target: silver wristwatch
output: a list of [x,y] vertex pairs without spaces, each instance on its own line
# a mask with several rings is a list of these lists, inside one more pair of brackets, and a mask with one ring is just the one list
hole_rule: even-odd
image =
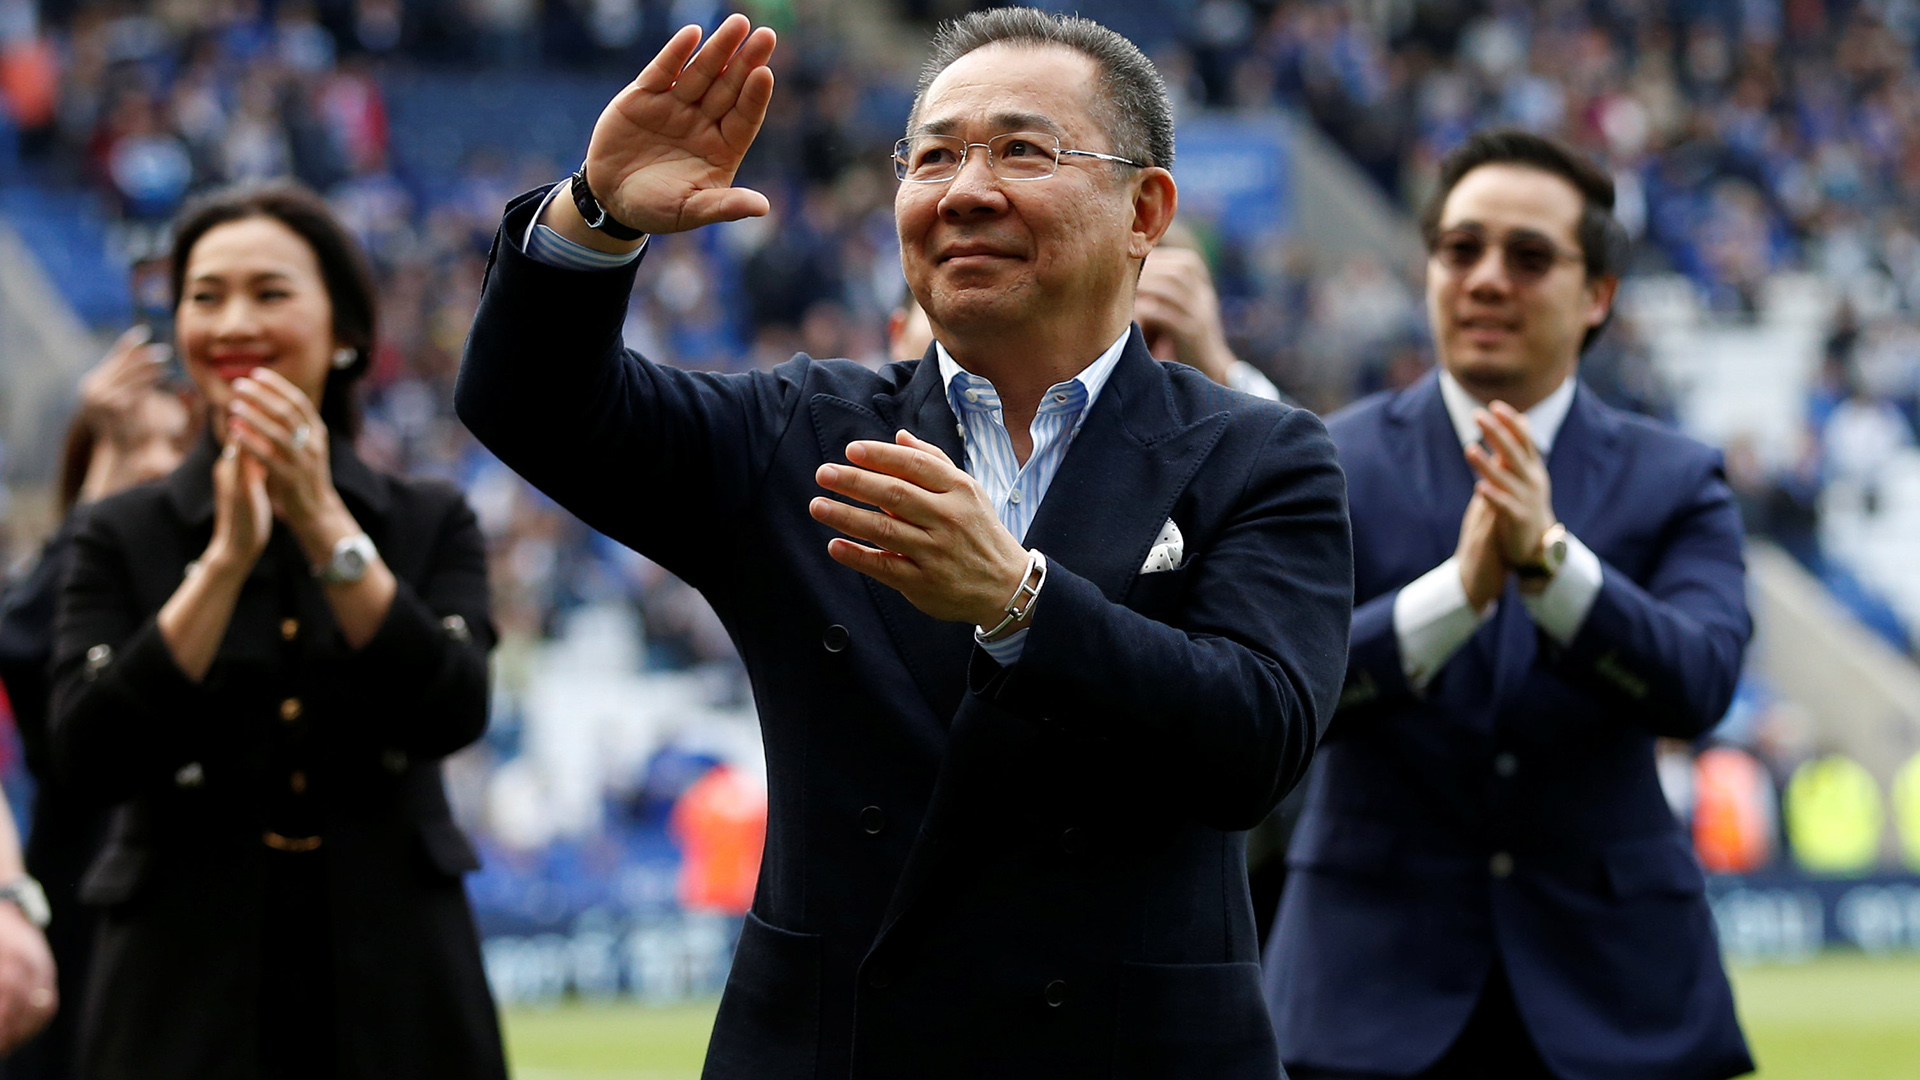
[[333,547],[330,559],[324,564],[314,569],[314,576],[324,584],[350,584],[361,581],[378,552],[369,536],[363,532],[339,539]]
[[14,904],[35,927],[45,929],[51,921],[51,909],[45,893],[40,883],[32,877],[25,874],[0,887],[0,899]]

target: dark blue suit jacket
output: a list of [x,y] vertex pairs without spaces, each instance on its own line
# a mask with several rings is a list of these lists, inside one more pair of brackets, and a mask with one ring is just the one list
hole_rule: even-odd
[[1451,556],[1473,481],[1433,374],[1402,393],[1369,398],[1328,420],[1348,478],[1356,552],[1356,601],[1346,690],[1324,743],[1290,853],[1291,876],[1268,953],[1268,995],[1286,1062],[1402,1075],[1431,1065],[1464,1027],[1493,962],[1505,965],[1522,1016],[1548,1063],[1566,1080],[1706,1080],[1750,1070],[1690,843],[1665,802],[1653,767],[1655,736],[1698,737],[1728,708],[1750,632],[1739,521],[1717,452],[1665,428],[1606,406],[1581,386],[1549,456],[1554,505],[1564,524],[1602,559],[1604,583],[1574,642],[1564,649],[1536,629],[1511,585],[1492,618],[1417,697],[1405,681],[1391,610],[1400,588]]
[[[1276,1077],[1281,1071],[1260,988],[1242,837],[1303,774],[1342,682],[1351,598],[1351,558],[1342,479],[1322,424],[1309,413],[1235,395],[1190,369],[1153,362],[1136,331],[1063,462],[1026,539],[1052,566],[1020,662],[1003,671],[973,646],[970,626],[940,622],[826,556],[831,531],[807,515],[816,469],[857,439],[887,439],[904,426],[963,460],[955,422],[932,359],[880,368],[799,356],[771,371],[725,376],[657,367],[619,344],[634,271],[570,272],[538,265],[517,248],[532,202],[510,205],[463,362],[456,400],[462,420],[501,458],[588,523],[651,557],[701,590],[727,625],[751,677],[767,750],[771,809],[763,869],[712,1036],[707,1077]],[[1169,516],[1185,534],[1187,561],[1173,572],[1139,575],[1152,541]]]

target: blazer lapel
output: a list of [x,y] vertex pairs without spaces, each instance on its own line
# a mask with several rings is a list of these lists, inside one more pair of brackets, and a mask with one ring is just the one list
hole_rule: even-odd
[[[938,366],[931,348],[904,385],[892,393],[875,395],[867,404],[823,394],[815,395],[810,404],[822,460],[845,464],[847,444],[864,439],[890,442],[901,427],[938,446],[957,464],[965,461],[955,418],[940,385]],[[937,620],[917,610],[898,591],[865,575],[859,575],[903,660],[941,725],[949,724],[966,691],[966,667],[973,644],[971,626]]]
[[1387,407],[1401,444],[1396,449],[1398,458],[1410,471],[1410,497],[1417,501],[1422,511],[1420,517],[1428,523],[1429,542],[1440,560],[1453,553],[1457,545],[1459,525],[1472,494],[1474,478],[1445,405],[1436,368]]
[[[1226,428],[1227,414],[1221,411],[1189,422],[1175,413],[1164,368],[1150,356],[1137,329],[1061,464],[1025,540],[1057,564],[1093,582],[1111,602],[1120,602],[1137,576],[1154,539],[1182,493]],[[927,889],[943,865],[971,843],[969,814],[960,807],[983,789],[992,790],[996,762],[1024,756],[1020,750],[1038,736],[1032,724],[975,699],[967,699],[956,716],[922,828],[889,903],[877,941],[885,939]],[[942,408],[950,430],[952,413]]]
[[1178,499],[1227,427],[1227,413],[1220,412],[1189,421],[1175,413],[1166,372],[1152,357],[1135,327],[1119,360],[1069,449],[1025,538],[1026,545],[1043,551],[1050,561],[1094,583],[1110,601],[1121,603]]

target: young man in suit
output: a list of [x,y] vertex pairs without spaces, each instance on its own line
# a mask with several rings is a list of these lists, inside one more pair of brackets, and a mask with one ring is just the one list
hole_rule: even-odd
[[1698,737],[1718,723],[1732,695],[1749,635],[1739,521],[1718,453],[1670,430],[1604,406],[1576,378],[1579,355],[1608,321],[1623,249],[1608,176],[1557,143],[1520,132],[1476,134],[1447,159],[1423,226],[1430,252],[1426,298],[1441,369],[1405,391],[1360,402],[1329,421],[1351,488],[1357,587],[1347,683],[1290,850],[1291,875],[1268,953],[1268,992],[1283,1055],[1296,1076],[1715,1080],[1751,1070],[1687,834],[1667,807],[1654,771],[1655,737]]
[[1273,1080],[1281,1069],[1260,991],[1242,834],[1303,774],[1344,672],[1352,577],[1343,484],[1323,427],[1310,414],[1222,389],[1194,369],[1155,362],[1130,321],[1139,266],[1175,213],[1171,119],[1163,85],[1138,48],[1092,22],[1020,8],[971,14],[940,31],[895,162],[902,266],[935,340],[920,359],[880,369],[801,355],[771,371],[727,377],[661,367],[619,347],[641,236],[768,212],[764,196],[729,186],[771,97],[773,34],[732,16],[700,48],[698,28],[684,29],[599,118],[581,174],[508,207],[456,391],[461,417],[500,457],[593,526],[648,555],[703,591],[730,630],[751,676],[767,748],[770,806],[766,859],[712,1036],[707,1077],[1201,1077]]

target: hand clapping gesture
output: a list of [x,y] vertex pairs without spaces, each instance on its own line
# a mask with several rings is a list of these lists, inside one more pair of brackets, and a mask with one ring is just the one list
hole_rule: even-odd
[[900,591],[916,608],[935,618],[992,627],[1026,574],[1028,555],[1018,540],[1002,525],[978,483],[935,446],[902,429],[893,443],[860,440],[847,446],[848,465],[821,465],[815,477],[823,488],[876,508],[869,510],[824,497],[812,499],[809,509],[814,519],[868,543],[839,538],[829,541],[828,552],[836,561]]
[[768,213],[771,205],[762,193],[731,186],[738,167],[765,119],[774,81],[768,62],[776,43],[770,28],[752,29],[745,15],[728,16],[701,47],[701,29],[690,25],[675,34],[636,79],[611,100],[595,124],[585,164],[588,184],[614,220],[649,234],[676,232]]
[[1553,509],[1548,465],[1534,442],[1525,417],[1504,402],[1495,401],[1491,407],[1474,413],[1485,443],[1467,446],[1466,459],[1478,478],[1475,489],[1475,500],[1485,499],[1494,514],[1501,559],[1508,569],[1540,563],[1543,535],[1558,520]]
[[272,515],[286,524],[302,547],[310,563],[318,565],[329,557],[335,541],[360,530],[333,486],[330,472],[328,430],[315,405],[297,386],[271,369],[259,368],[232,384],[235,396],[230,407],[229,450],[237,446],[250,466],[245,475],[257,475]]

